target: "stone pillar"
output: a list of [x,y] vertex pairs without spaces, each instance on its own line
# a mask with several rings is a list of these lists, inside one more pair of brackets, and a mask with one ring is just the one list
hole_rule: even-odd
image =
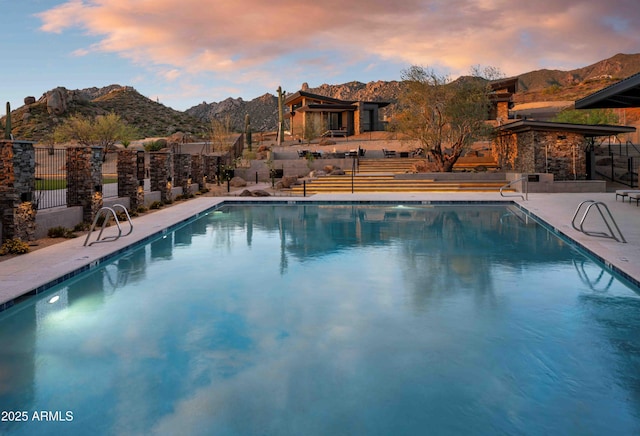
[[183,195],[188,195],[190,186],[192,165],[192,159],[190,154],[184,154],[180,153],[174,155],[174,186],[179,186],[183,188]]
[[199,189],[202,190],[206,188],[206,180],[204,166],[204,155],[193,155],[191,162],[192,166],[191,170],[192,178],[193,183],[197,183],[199,185]]
[[217,171],[217,163],[216,156],[210,155],[203,156],[204,160],[204,172],[206,177],[209,182],[214,182]]
[[161,191],[161,201],[166,202],[170,202],[173,200],[171,191],[173,180],[173,164],[172,153],[160,151],[150,153],[150,187],[151,191]]
[[24,241],[35,240],[35,221],[37,206],[33,203],[35,192],[35,153],[32,142],[24,141],[0,140],[0,220],[1,228],[0,237],[3,241],[14,238],[18,238]]
[[81,206],[83,210],[83,220],[86,222],[92,222],[99,209],[103,206],[102,193],[102,156],[103,150],[99,147],[68,147],[67,152],[66,164],[67,172],[67,206]]
[[[139,178],[138,163],[138,151],[127,149],[121,149],[117,151],[118,187],[118,197],[128,197],[130,200],[130,210],[136,211],[140,205],[144,205],[144,188],[142,185],[144,182],[144,173],[142,173],[142,179]],[[142,152],[142,163],[144,166],[144,152]]]

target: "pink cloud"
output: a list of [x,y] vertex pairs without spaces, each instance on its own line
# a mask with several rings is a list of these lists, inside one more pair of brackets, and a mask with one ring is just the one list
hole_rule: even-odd
[[76,47],[75,52],[82,55],[92,51],[112,52],[138,63],[169,67],[173,78],[181,71],[192,74],[204,72],[225,73],[262,69],[291,55],[306,55],[315,51],[332,52],[340,58],[373,58],[407,64],[440,65],[461,73],[468,71],[469,66],[477,64],[498,66],[507,74],[516,74],[540,67],[541,63],[555,63],[559,66],[582,64],[621,52],[635,52],[640,45],[640,35],[635,31],[626,33],[612,31],[611,22],[638,22],[640,13],[632,0],[616,0],[597,2],[542,0],[534,3],[514,3],[501,0],[401,0],[393,2],[386,0],[282,0],[267,2],[260,0],[221,0],[213,2],[193,0],[71,0],[38,15],[42,21],[41,31],[60,33],[72,28],[81,29],[99,40],[89,47]]

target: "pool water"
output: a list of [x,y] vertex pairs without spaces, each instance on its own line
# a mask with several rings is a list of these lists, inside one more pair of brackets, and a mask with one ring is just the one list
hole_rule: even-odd
[[[0,386],[1,434],[322,435],[479,434],[640,434],[640,300],[637,289],[613,276],[600,265],[512,206],[490,205],[452,206],[334,205],[230,205],[165,233],[154,241],[0,314]],[[6,411],[26,412],[26,422],[17,422]],[[38,420],[41,410],[50,421]]]

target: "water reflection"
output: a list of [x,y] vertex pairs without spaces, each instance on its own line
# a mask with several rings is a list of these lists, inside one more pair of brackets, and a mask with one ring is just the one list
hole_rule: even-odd
[[[524,417],[522,412],[493,398],[515,398],[534,408],[522,394],[530,391],[536,401],[545,396],[535,389],[566,395],[563,384],[527,379],[520,385],[522,374],[549,374],[559,379],[583,363],[572,354],[566,363],[561,340],[566,340],[587,357],[592,351],[581,343],[586,338],[613,350],[612,358],[596,356],[616,371],[611,380],[632,397],[630,409],[640,410],[638,363],[640,324],[634,321],[639,300],[617,295],[622,285],[541,226],[514,210],[498,206],[460,207],[335,206],[262,206],[226,207],[187,224],[118,259],[47,294],[61,297],[52,305],[45,298],[0,316],[0,403],[27,410],[39,408],[51,392],[82,402],[54,379],[73,366],[71,385],[92,385],[92,401],[101,402],[109,412],[90,418],[105,421],[106,433],[133,432],[146,433],[155,425],[172,424],[179,429],[186,417],[199,416],[210,406],[227,414],[221,419],[244,428],[262,428],[256,417],[284,416],[296,420],[291,408],[305,408],[316,402],[315,394],[329,400],[318,407],[330,417],[335,403],[361,417],[370,416],[355,406],[368,399],[359,396],[360,389],[374,385],[391,396],[371,401],[380,411],[389,410],[388,398],[400,398],[391,408],[398,413],[412,410],[425,423],[420,401],[444,395],[448,402],[455,395],[485,397],[459,380],[478,376],[477,384],[492,395],[481,407],[493,407],[494,415]],[[517,280],[533,270],[558,275],[571,284],[569,291],[545,293],[545,285]],[[430,380],[432,390],[421,391],[415,377],[401,370],[418,361],[419,377]],[[502,422],[498,428],[522,431],[525,427]],[[551,313],[552,328],[536,315]],[[449,414],[456,406],[444,401],[442,410]],[[278,391],[277,401],[263,400]],[[588,369],[583,379],[600,372]],[[574,313],[575,299],[583,311]],[[477,419],[491,422],[490,413]]]

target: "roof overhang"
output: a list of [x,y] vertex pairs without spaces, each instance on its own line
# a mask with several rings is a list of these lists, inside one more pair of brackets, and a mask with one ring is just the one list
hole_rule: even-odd
[[502,132],[515,133],[520,133],[530,131],[552,131],[577,133],[582,134],[587,137],[591,137],[608,136],[626,133],[631,133],[636,131],[636,127],[626,126],[602,125],[593,125],[551,122],[547,121],[525,120],[519,120],[498,126],[497,129]]
[[640,72],[627,78],[617,83],[607,87],[588,96],[576,101],[575,106],[576,109],[622,108],[640,107]]

